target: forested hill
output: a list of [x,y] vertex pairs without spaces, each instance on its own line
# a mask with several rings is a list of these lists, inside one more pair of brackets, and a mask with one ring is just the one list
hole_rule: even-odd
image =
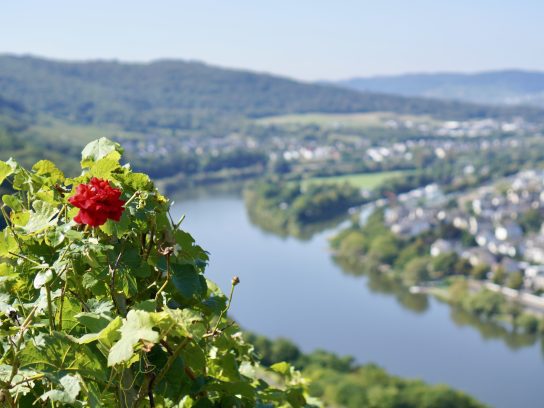
[[423,74],[412,74],[393,76],[359,77],[337,82],[336,84],[351,89],[367,92],[379,92],[409,96],[452,99],[486,104],[531,105],[544,107],[544,72],[533,72],[518,70],[505,70],[503,71],[493,71],[471,74],[449,73]]
[[371,93],[363,93],[332,86],[303,83],[270,75],[214,67],[202,63],[166,60],[142,64],[107,61],[83,62],[64,62],[32,57],[4,55],[0,57],[0,97],[21,105],[31,112],[43,113],[74,122],[99,124],[114,123],[130,130],[143,130],[153,128],[198,129],[213,123],[231,123],[236,119],[291,113],[318,112],[358,112],[387,111],[412,114],[428,114],[449,119],[522,116],[530,120],[542,120],[544,111],[533,109],[480,106],[457,102],[448,102],[419,98],[411,98]]

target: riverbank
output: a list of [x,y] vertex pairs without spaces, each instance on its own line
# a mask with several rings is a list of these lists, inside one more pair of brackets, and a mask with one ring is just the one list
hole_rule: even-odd
[[402,378],[391,374],[382,368],[374,364],[357,364],[354,358],[349,356],[341,356],[322,350],[305,353],[291,341],[281,338],[273,340],[250,333],[245,333],[244,337],[255,346],[255,351],[265,366],[271,366],[285,361],[300,370],[303,376],[309,380],[308,391],[311,397],[318,398],[327,406],[341,406],[347,408],[374,407],[403,408],[429,408],[448,407],[482,408],[486,406],[471,397],[444,384],[432,385],[419,380]]
[[301,183],[292,181],[270,180],[251,184],[244,191],[244,199],[249,216],[253,222],[265,229],[283,236],[289,235],[302,236],[309,231],[318,231],[328,227],[333,227],[341,218],[345,217],[349,208],[360,205],[367,201],[358,189],[348,184],[328,184],[324,185],[314,184],[304,187]]

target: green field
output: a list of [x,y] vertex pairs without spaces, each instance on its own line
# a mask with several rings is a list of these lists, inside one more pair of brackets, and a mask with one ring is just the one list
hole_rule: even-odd
[[422,122],[427,123],[434,121],[431,117],[423,115],[404,115],[388,112],[371,112],[369,113],[335,114],[321,113],[296,114],[290,115],[273,116],[259,119],[255,122],[262,125],[316,125],[324,127],[337,127],[339,126],[351,128],[379,128],[386,127],[388,122],[392,120],[399,121],[410,121],[414,123],[418,123]]
[[343,183],[347,182],[356,187],[362,189],[368,189],[370,190],[376,188],[386,180],[405,174],[407,173],[404,171],[392,171],[388,172],[364,173],[353,174],[331,177],[316,177],[308,179],[303,182],[303,185],[313,184],[336,183]]
[[82,146],[93,140],[103,137],[110,138],[117,136],[121,136],[125,138],[143,138],[142,134],[124,131],[113,125],[104,125],[100,126],[76,124],[45,116],[41,116],[38,121],[26,130],[26,136],[37,137],[42,140],[53,141],[63,144]]

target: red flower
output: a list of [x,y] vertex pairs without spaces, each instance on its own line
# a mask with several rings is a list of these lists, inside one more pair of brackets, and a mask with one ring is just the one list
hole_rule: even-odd
[[119,199],[122,193],[121,190],[112,187],[107,180],[100,179],[93,177],[88,184],[79,184],[74,195],[68,200],[72,205],[80,209],[79,213],[74,217],[74,221],[80,224],[85,224],[94,227],[102,225],[109,219],[119,221],[124,208],[125,201]]

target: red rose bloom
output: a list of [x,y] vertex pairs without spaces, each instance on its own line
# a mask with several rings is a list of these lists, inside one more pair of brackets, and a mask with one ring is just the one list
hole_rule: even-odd
[[99,179],[93,177],[88,184],[79,184],[74,195],[68,200],[72,205],[80,209],[79,213],[73,219],[78,223],[96,227],[104,224],[109,219],[119,221],[124,208],[125,201],[119,199],[122,193],[121,190],[112,187],[107,180]]

